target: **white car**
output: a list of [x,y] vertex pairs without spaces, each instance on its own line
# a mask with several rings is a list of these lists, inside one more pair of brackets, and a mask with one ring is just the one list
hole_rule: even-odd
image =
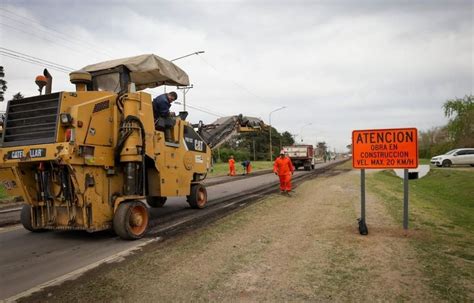
[[452,165],[469,165],[474,167],[474,148],[461,148],[455,149],[450,151],[443,155],[434,156],[431,160],[431,164],[435,165],[439,167],[443,166],[444,167],[449,167]]

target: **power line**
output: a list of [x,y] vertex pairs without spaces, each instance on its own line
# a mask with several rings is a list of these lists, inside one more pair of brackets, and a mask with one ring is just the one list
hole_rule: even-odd
[[191,105],[188,104],[190,103],[186,103],[186,106],[188,106],[195,109],[209,114],[218,117],[225,117],[226,115],[216,112],[211,111],[211,110],[204,107],[200,107]]
[[66,45],[60,44],[54,41],[44,37],[40,37],[37,35],[26,31],[22,29],[17,28],[13,26],[6,24],[0,22],[0,25],[5,26],[11,28],[15,30],[23,33],[36,38],[36,39],[43,40],[47,42],[61,46],[70,50],[78,54],[84,55],[78,51],[77,50]]
[[0,50],[0,53],[15,57],[15,58],[19,58],[33,62],[43,64],[46,66],[58,69],[63,71],[68,72],[72,71],[73,69],[70,68],[66,68],[49,63],[48,62],[38,58],[38,59],[34,57],[26,56],[16,53],[7,52],[2,50]]
[[44,59],[39,58],[29,55],[13,50],[5,48],[0,46],[0,50],[3,50],[14,54],[19,55],[26,57],[28,57],[32,59],[41,61],[46,63],[47,64],[51,64],[63,69],[70,70],[75,70],[75,68],[70,67],[52,62]]
[[[49,33],[41,28],[47,29],[55,34],[57,38],[73,43],[81,47],[81,43],[84,45],[88,45],[88,48],[90,48],[97,52],[101,53],[107,57],[112,58],[110,54],[97,47],[93,44],[87,41],[78,38],[72,39],[67,35],[63,33],[52,27],[42,24],[37,21],[4,8],[0,8],[0,9],[9,14],[22,19],[29,21],[28,23],[23,22],[18,20],[14,20],[17,22],[22,23],[30,27],[32,22],[33,23],[44,32]],[[4,16],[6,17],[12,20],[12,17]]]
[[45,67],[45,66],[57,71],[62,72],[67,74],[71,72],[66,70],[65,70],[52,66],[48,65],[43,62],[35,61],[31,59],[23,58],[19,56],[15,55],[12,55],[2,51],[0,51],[0,54],[3,56],[7,57],[21,61]]

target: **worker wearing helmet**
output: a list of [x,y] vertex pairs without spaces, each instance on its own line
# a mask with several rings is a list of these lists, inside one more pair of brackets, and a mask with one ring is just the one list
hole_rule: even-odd
[[282,150],[279,157],[275,161],[273,170],[275,174],[279,176],[280,182],[280,192],[283,194],[289,194],[291,190],[291,178],[294,171],[294,167],[289,157],[286,156],[283,150]]

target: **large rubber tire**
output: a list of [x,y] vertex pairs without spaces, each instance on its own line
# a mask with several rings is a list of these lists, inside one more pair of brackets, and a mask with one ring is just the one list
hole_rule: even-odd
[[146,232],[148,224],[149,218],[148,214],[148,210],[146,206],[143,202],[139,201],[132,201],[130,202],[122,202],[117,209],[114,215],[113,222],[113,228],[116,234],[121,238],[127,240],[133,240],[142,238]]
[[167,198],[168,197],[154,196],[150,196],[145,198],[149,206],[154,208],[158,208],[163,207],[166,202]]
[[453,163],[449,160],[445,160],[442,162],[442,166],[445,167],[450,167],[452,164]]
[[191,192],[189,196],[187,196],[187,200],[189,204],[192,208],[199,209],[201,209],[205,207],[207,203],[207,191],[205,187],[203,185],[199,184],[193,184],[191,187]]
[[32,226],[31,219],[31,206],[27,204],[24,204],[21,210],[20,219],[20,220],[22,224],[25,229],[32,232],[36,232],[40,230],[36,229]]

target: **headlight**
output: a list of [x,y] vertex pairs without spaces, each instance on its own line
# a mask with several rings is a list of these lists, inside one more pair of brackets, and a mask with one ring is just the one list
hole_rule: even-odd
[[60,116],[60,121],[63,126],[67,126],[71,124],[72,122],[72,116],[68,113],[61,113]]

